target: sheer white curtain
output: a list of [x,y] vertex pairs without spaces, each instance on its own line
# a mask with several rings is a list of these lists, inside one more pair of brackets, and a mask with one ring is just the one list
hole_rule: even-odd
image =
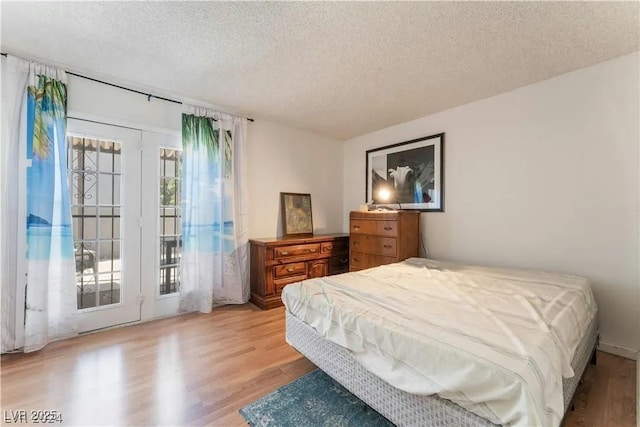
[[26,89],[28,74],[20,65],[20,61],[12,57],[2,57],[2,140],[0,146],[0,197],[2,208],[0,212],[0,267],[2,314],[2,352],[11,351],[23,346],[24,339],[22,323],[24,318],[24,290],[26,286],[26,266],[25,261],[17,257],[18,252],[25,253],[25,235],[26,223],[25,206],[21,206],[21,194],[26,194],[26,176],[20,166],[24,167],[26,158],[19,144],[21,132],[26,140],[26,124],[19,119],[26,108]]
[[2,245],[0,257],[2,284],[2,351],[7,352],[22,347],[27,351],[39,350],[50,340],[77,334],[75,276],[69,195],[66,168],[66,73],[58,69],[8,56],[2,63],[2,148],[0,152],[0,187],[3,208],[0,223]]
[[246,119],[204,108],[184,105],[182,118],[183,152],[182,191],[182,233],[183,245],[181,265],[180,310],[184,312],[195,311],[210,312],[213,306],[227,304],[242,304],[249,300],[248,252],[248,202],[246,178],[246,155],[245,151]]

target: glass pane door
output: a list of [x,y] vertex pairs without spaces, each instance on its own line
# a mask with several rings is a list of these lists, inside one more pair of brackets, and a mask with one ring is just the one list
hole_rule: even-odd
[[76,274],[76,288],[80,327],[82,331],[92,330],[129,322],[140,319],[140,280],[139,276],[140,244],[140,152],[139,147],[140,131],[71,119],[68,122],[68,153],[67,158],[69,183],[71,194]]
[[72,207],[77,296],[77,306],[79,310],[120,303],[120,268],[121,253],[120,218],[121,205],[120,194],[121,170],[121,146],[119,142],[72,136],[68,136],[68,157]]
[[179,264],[181,249],[181,188],[182,154],[181,150],[165,148],[161,148],[159,158],[160,167],[159,186],[159,222],[160,266],[159,295],[165,295],[177,292],[179,283]]

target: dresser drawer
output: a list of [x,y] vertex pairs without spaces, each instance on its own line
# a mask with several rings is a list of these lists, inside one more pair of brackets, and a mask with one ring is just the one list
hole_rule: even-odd
[[368,268],[371,268],[396,262],[400,261],[395,257],[388,257],[380,255],[376,255],[370,254],[368,260]]
[[295,245],[288,246],[278,247],[274,249],[274,259],[286,259],[299,256],[303,256],[313,254],[318,254],[320,251],[320,244],[319,243],[315,244],[311,244]]
[[350,266],[354,269],[363,269],[375,267],[382,265],[393,263],[398,261],[396,257],[390,257],[381,255],[362,253],[364,252],[352,252],[350,258]]
[[368,254],[361,252],[356,252],[352,250],[349,261],[351,267],[361,269],[368,268]]
[[350,230],[351,234],[363,234],[370,235],[389,236],[396,237],[398,228],[396,221],[367,220],[355,219],[350,220]]
[[298,262],[296,263],[292,263],[276,266],[274,268],[274,277],[279,278],[286,277],[294,275],[307,275],[307,262]]
[[351,236],[350,246],[356,251],[383,255],[393,257],[397,256],[397,241],[395,237],[384,237],[360,235],[355,235]]

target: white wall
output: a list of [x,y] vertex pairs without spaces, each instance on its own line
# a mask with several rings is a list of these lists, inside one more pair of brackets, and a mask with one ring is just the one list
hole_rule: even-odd
[[257,120],[248,126],[248,147],[250,206],[250,236],[255,238],[262,237],[274,237],[282,234],[280,203],[280,192],[311,193],[314,232],[318,234],[341,232],[343,224],[342,196],[343,192],[342,169],[343,146],[341,142],[300,130],[261,120]]
[[421,226],[428,257],[489,265],[539,269],[584,275],[592,279],[594,293],[600,309],[601,339],[605,348],[631,356],[640,348],[639,139],[640,54],[635,53],[490,98],[372,133],[347,141],[344,148],[344,230],[348,229],[347,214],[364,202],[365,150],[445,131],[445,213],[422,213]]
[[106,120],[111,124],[115,124],[148,130],[152,130],[181,135],[181,105],[155,99],[148,101],[145,96],[75,76],[68,75],[68,114],[72,117],[91,119],[98,121]]

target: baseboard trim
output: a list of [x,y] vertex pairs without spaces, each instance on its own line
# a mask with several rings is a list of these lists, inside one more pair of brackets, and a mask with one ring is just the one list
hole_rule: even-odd
[[637,406],[637,410],[636,419],[639,424],[640,422],[640,350],[637,354],[636,362],[637,372],[637,378],[636,382],[637,386],[636,398]]
[[598,350],[611,354],[627,358],[633,360],[640,360],[638,350],[612,344],[601,341],[599,342]]

